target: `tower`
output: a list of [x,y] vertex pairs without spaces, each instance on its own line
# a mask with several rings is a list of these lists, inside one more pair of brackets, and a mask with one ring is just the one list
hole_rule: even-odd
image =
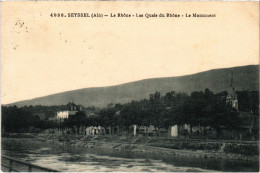
[[226,103],[230,105],[237,110],[238,110],[238,104],[237,95],[236,93],[234,84],[233,79],[233,71],[232,69],[231,74],[230,89],[228,91],[228,95],[226,99]]

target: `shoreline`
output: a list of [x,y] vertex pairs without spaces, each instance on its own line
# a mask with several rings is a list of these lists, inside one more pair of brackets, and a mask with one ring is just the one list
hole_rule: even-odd
[[[89,149],[102,150],[106,152],[134,153],[138,154],[149,155],[158,155],[168,157],[174,156],[185,157],[199,158],[220,159],[243,161],[259,161],[258,155],[245,155],[234,153],[230,153],[223,151],[223,146],[219,150],[214,150],[184,149],[176,149],[164,147],[165,144],[164,139],[152,139],[150,143],[146,141],[147,142],[140,142],[143,138],[135,138],[131,141],[124,141],[125,137],[111,136],[79,136],[59,135],[37,134],[38,135],[32,134],[34,135],[22,136],[16,135],[12,137],[12,135],[8,136],[2,136],[2,141],[11,140],[15,140],[21,141],[23,140],[44,143],[53,144],[60,146],[65,146],[82,149]],[[203,142],[192,141],[193,144],[196,145]],[[210,142],[215,145],[220,142]],[[258,143],[254,144],[254,145],[258,146]],[[180,142],[181,141],[176,140],[176,142]],[[211,143],[207,143],[208,146]],[[226,144],[228,144],[224,143],[224,148]],[[164,142],[163,144],[159,142]],[[234,143],[236,145],[240,144]],[[180,143],[183,145],[184,143]]]

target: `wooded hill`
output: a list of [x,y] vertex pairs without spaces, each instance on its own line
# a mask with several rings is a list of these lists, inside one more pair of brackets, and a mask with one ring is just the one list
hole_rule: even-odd
[[51,95],[9,104],[10,105],[24,106],[27,105],[66,105],[70,101],[72,101],[78,105],[82,105],[85,107],[93,106],[98,107],[104,107],[111,103],[125,103],[146,98],[149,98],[149,94],[155,92],[156,90],[163,94],[170,91],[190,93],[194,91],[203,91],[208,88],[215,93],[223,91],[228,91],[230,88],[232,72],[233,72],[233,82],[236,90],[239,91],[245,90],[254,91],[259,91],[259,65],[250,65],[248,66],[234,67],[232,68],[216,69],[185,76],[160,78],[147,79],[109,87],[98,87],[81,89],[59,93]]

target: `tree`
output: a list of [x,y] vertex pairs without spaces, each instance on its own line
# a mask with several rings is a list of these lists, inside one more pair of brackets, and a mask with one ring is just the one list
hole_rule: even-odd
[[62,124],[63,129],[64,127],[73,128],[75,126],[77,128],[76,133],[79,134],[79,130],[81,126],[85,126],[87,119],[85,112],[81,111],[79,111],[74,115],[69,115],[68,119],[64,119],[64,122]]
[[12,106],[8,107],[2,106],[2,128],[7,132],[26,132],[29,130],[29,126],[32,125],[30,120],[33,117],[31,112],[26,111],[21,108],[19,108],[16,106]]
[[133,110],[130,104],[125,104],[122,108],[121,110],[120,117],[121,122],[123,126],[127,129],[128,129],[128,133],[129,133],[129,129],[132,124],[133,126],[134,121],[133,123]]
[[217,134],[217,138],[219,138],[222,130],[224,128],[230,130],[237,130],[240,124],[241,124],[241,120],[237,111],[237,110],[228,105],[224,104],[215,104],[211,115],[209,119],[209,125],[214,128],[216,129]]
[[[116,122],[117,119],[115,115],[116,111],[115,111],[114,107],[109,107],[111,108],[105,108],[100,111],[101,121],[100,123],[103,127],[108,128],[106,127],[111,127],[118,124]],[[111,135],[111,130],[110,133]]]

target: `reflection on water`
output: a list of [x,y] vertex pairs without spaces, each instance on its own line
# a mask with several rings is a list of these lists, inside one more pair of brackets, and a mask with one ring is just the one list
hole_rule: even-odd
[[52,144],[47,144],[32,142],[2,141],[2,154],[14,157],[32,163],[61,171],[76,172],[81,172],[86,171],[93,172],[102,171],[100,172],[115,171],[139,172],[143,171],[147,172],[154,171],[172,172],[193,171],[209,171],[213,170],[218,171],[258,171],[258,162],[252,162],[209,159],[203,159],[193,158],[174,156],[168,157],[157,155],[144,156],[142,153],[134,154],[130,152],[124,153],[117,152],[97,151],[93,149],[77,149],[72,147],[56,146]]
[[[39,165],[46,166],[54,164],[62,171],[90,171],[94,172],[99,171],[105,172],[106,171],[126,171],[130,172],[139,171],[137,172],[144,171],[186,171],[189,167],[176,167],[173,165],[167,164],[161,161],[156,160],[144,159],[136,159],[118,158],[107,156],[101,156],[92,154],[74,155],[73,156],[66,153],[58,156],[53,156],[37,159],[34,163]],[[29,156],[32,158],[34,156]]]

